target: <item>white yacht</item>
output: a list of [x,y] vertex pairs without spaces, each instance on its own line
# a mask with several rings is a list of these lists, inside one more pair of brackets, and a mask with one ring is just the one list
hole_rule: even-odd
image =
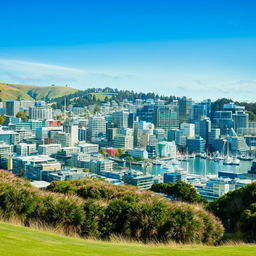
[[224,165],[232,165],[233,163],[233,159],[230,157],[228,156],[224,159],[223,164]]

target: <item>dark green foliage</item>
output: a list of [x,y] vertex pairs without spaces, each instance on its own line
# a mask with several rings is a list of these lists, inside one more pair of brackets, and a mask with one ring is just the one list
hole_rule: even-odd
[[216,243],[222,236],[223,232],[223,228],[216,218],[210,214],[198,205],[190,205],[186,203],[169,202],[155,195],[151,192],[139,192],[135,188],[128,186],[117,186],[106,183],[97,179],[93,180],[79,180],[64,182],[53,182],[49,189],[57,193],[42,191],[32,187],[29,183],[8,173],[0,172],[0,212],[3,218],[8,219],[14,217],[19,218],[23,221],[25,225],[29,226],[31,222],[37,222],[41,225],[47,225],[62,230],[67,234],[71,233],[86,237],[92,236],[107,239],[113,234],[140,241],[147,242],[155,240],[165,242],[172,240],[179,242],[192,242],[199,243],[204,242],[210,244]]
[[209,203],[209,209],[217,216],[221,219],[226,228],[230,232],[241,232],[246,240],[251,241],[256,241],[256,210],[255,212],[256,206],[256,183],[253,183],[241,188],[233,191],[226,194],[213,202]]
[[28,120],[28,116],[23,112],[21,111],[17,113],[16,116],[16,117],[21,118],[23,122],[29,121]]
[[4,115],[0,115],[0,125],[3,125],[5,121],[5,116]]
[[52,106],[54,109],[63,107],[65,99],[67,103],[67,106],[72,103],[76,107],[84,107],[89,105],[98,104],[101,102],[106,102],[110,100],[107,96],[102,99],[98,99],[96,98],[94,93],[99,92],[109,92],[113,93],[112,96],[111,100],[115,100],[118,103],[122,102],[125,99],[129,99],[127,100],[133,101],[136,99],[140,99],[144,100],[149,99],[159,99],[164,100],[168,103],[172,102],[176,98],[173,96],[167,97],[169,96],[163,96],[155,95],[155,93],[141,93],[143,92],[138,93],[133,91],[124,90],[120,90],[108,88],[102,89],[91,88],[86,90],[77,92],[72,94],[57,98],[53,99],[52,101],[56,103]]
[[163,193],[170,196],[175,200],[186,201],[186,202],[195,203],[195,202],[200,203],[206,203],[207,201],[198,194],[195,188],[191,185],[187,183],[180,181],[179,182],[171,183],[173,182],[167,183],[161,183],[153,184],[151,190],[155,192]]

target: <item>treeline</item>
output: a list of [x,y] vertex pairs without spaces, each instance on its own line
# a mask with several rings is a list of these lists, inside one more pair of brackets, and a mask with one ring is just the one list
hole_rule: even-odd
[[[98,104],[101,102],[107,102],[110,100],[114,100],[118,103],[122,102],[125,98],[126,99],[130,101],[134,101],[137,99],[147,100],[148,99],[159,99],[164,100],[168,103],[172,102],[177,97],[173,96],[161,96],[157,94],[153,93],[144,93],[142,92],[138,93],[133,91],[125,90],[112,89],[107,87],[108,88],[103,89],[95,88],[91,88],[83,91],[79,91],[73,94],[57,98],[51,101],[56,102],[51,106],[55,109],[63,107],[65,103],[67,106],[72,103],[74,106],[79,107],[84,107],[89,105]],[[94,95],[94,93],[100,93],[103,92],[113,93],[112,98],[106,97],[103,99],[105,100],[101,100]]]
[[159,183],[153,184],[151,188],[152,191],[160,193],[163,193],[169,196],[174,200],[183,201],[191,203],[202,203],[207,204],[207,200],[206,200],[198,194],[195,188],[190,184],[180,181],[179,182]]
[[170,240],[185,243],[191,242],[213,244],[219,241],[223,234],[223,228],[219,221],[211,214],[205,210],[199,205],[177,202],[169,202],[151,192],[140,192],[135,189],[128,186],[119,187],[99,180],[86,180],[58,182],[53,182],[49,188],[50,191],[41,191],[33,187],[27,182],[8,173],[0,172],[0,214],[6,219],[14,217],[18,217],[28,226],[33,222],[37,222],[43,225],[48,225],[54,228],[64,230],[67,234],[74,233],[84,237],[89,237],[93,236],[97,238],[107,239],[112,235],[120,235],[127,238],[145,242],[154,241],[166,242]]
[[248,242],[256,242],[256,184],[255,182],[242,188],[233,191],[226,194],[213,202],[210,203],[208,209],[218,216],[224,225],[227,232],[233,233],[234,238],[242,239]]

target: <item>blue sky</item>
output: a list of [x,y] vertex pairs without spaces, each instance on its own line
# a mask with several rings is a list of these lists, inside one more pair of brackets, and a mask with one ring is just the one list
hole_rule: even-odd
[[189,0],[136,0],[112,0],[70,1],[46,0],[42,1],[14,0],[0,0],[1,17],[0,28],[0,81],[12,83],[19,83],[43,85],[56,84],[66,84],[81,89],[85,89],[89,87],[103,87],[108,86],[121,89],[132,89],[138,91],[153,91],[164,95],[190,96],[196,99],[227,97],[237,100],[256,101],[254,94],[256,83],[256,2],[252,0],[243,1],[239,0],[217,0],[213,1]]

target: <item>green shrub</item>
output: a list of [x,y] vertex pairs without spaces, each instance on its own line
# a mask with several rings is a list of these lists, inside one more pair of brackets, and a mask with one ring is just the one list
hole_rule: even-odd
[[53,182],[49,189],[56,192],[42,191],[34,188],[27,182],[8,173],[0,172],[0,209],[4,218],[8,219],[15,216],[20,218],[26,226],[35,222],[63,230],[66,234],[73,233],[86,237],[92,236],[107,239],[114,234],[141,241],[148,242],[153,240],[165,242],[172,240],[179,242],[211,243],[215,243],[223,236],[223,227],[214,216],[210,214],[199,205],[190,205],[186,203],[176,202],[170,202],[150,192],[139,192],[135,188],[128,186],[117,186],[98,180],[87,180],[63,182]]

